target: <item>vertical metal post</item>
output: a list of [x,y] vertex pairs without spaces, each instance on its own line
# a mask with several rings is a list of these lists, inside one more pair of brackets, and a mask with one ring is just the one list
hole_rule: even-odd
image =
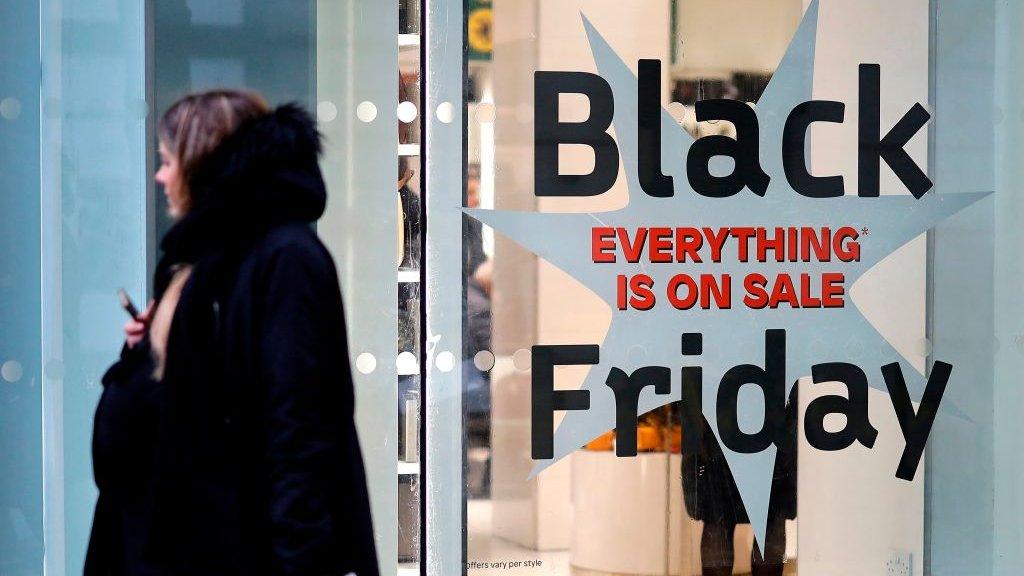
[[425,181],[426,229],[424,302],[426,318],[424,414],[425,418],[424,483],[425,560],[423,573],[432,576],[448,576],[463,573],[463,490],[461,378],[462,334],[462,219],[464,155],[464,113],[463,2],[459,0],[427,0],[424,24],[424,77],[423,140]]

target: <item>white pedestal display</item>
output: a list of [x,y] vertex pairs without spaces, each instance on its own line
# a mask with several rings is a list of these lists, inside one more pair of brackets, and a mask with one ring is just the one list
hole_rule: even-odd
[[[611,452],[577,451],[572,457],[572,494],[573,516],[570,555],[571,565],[581,572],[600,575],[649,576],[667,574],[686,576],[700,576],[700,543],[702,523],[690,519],[684,508],[681,487],[681,455],[660,453],[639,454],[636,458],[618,458]],[[752,535],[749,525],[737,527],[734,574],[749,573]]]

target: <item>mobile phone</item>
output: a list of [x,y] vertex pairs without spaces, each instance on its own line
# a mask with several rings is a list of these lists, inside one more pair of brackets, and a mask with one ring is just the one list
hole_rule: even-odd
[[128,295],[124,288],[119,288],[117,291],[117,295],[121,305],[124,309],[133,319],[138,320],[140,313]]

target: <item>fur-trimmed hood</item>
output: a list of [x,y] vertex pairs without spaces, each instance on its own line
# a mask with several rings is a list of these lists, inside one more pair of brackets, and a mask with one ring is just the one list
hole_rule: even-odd
[[192,262],[212,250],[229,245],[244,246],[273,227],[292,222],[314,222],[323,214],[326,204],[326,189],[318,163],[321,146],[321,137],[310,114],[296,104],[285,104],[258,118],[245,122],[201,163],[188,183],[193,205],[188,213],[168,231],[160,245],[171,262]]

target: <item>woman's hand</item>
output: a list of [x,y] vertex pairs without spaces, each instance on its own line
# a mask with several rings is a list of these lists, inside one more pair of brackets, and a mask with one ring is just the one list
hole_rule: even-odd
[[126,322],[124,326],[124,330],[126,335],[126,341],[129,348],[133,348],[137,344],[144,338],[154,311],[154,301],[151,300],[146,310],[137,317]]

